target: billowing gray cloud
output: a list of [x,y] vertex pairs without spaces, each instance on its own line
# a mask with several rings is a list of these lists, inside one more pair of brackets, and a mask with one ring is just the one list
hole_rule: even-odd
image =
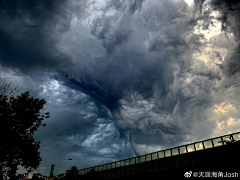
[[125,1],[120,3],[116,1],[109,1],[105,2],[107,3],[106,7],[102,9],[103,11],[103,15],[97,18],[93,21],[93,25],[91,29],[91,33],[99,39],[103,41],[103,46],[105,47],[106,51],[108,54],[112,54],[115,48],[116,48],[125,42],[128,41],[133,31],[131,25],[131,19],[133,14],[137,9],[141,10],[143,0],[134,0],[130,1]]
[[228,31],[229,31],[235,35],[236,41],[239,41],[240,39],[240,34],[239,30],[240,24],[238,20],[240,15],[239,8],[240,8],[240,4],[238,1],[232,0],[228,1],[218,0],[213,0],[209,2],[213,10],[218,11],[220,14],[218,18],[217,18],[222,24],[222,29]]
[[234,37],[228,37],[229,41],[226,41],[224,32],[221,33],[217,35],[213,35],[215,36],[211,37],[210,42],[213,46],[227,49],[231,49],[235,47],[234,46],[238,45],[237,44],[235,40],[234,41]]
[[[239,70],[239,60],[240,62],[239,56],[239,52],[240,28],[240,24],[238,19],[240,18],[240,13],[239,8],[240,10],[240,4],[238,1],[232,0],[228,1],[218,0],[212,0],[208,2],[211,9],[218,12],[219,14],[216,18],[217,20],[221,22],[221,29],[226,33],[224,34],[228,35],[232,33],[234,36],[234,40],[236,41],[235,45],[236,46],[230,49],[232,50],[228,52],[228,54],[225,59],[224,62],[223,66],[224,72],[227,76],[231,76],[238,72]],[[203,5],[198,5],[201,6]]]
[[223,65],[224,71],[228,76],[231,76],[239,72],[240,68],[240,44],[237,45],[229,51],[226,57],[225,57]]

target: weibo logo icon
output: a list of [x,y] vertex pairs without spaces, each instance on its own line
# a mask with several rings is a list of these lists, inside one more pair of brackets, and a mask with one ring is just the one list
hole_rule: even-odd
[[183,175],[187,178],[191,177],[192,173],[192,171],[188,171],[190,172],[187,172]]

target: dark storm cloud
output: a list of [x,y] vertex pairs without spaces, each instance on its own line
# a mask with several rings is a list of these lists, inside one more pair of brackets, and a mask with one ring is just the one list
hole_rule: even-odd
[[[79,61],[75,63],[75,67],[67,68],[58,72],[60,76],[55,78],[64,81],[67,86],[78,89],[87,94],[95,98],[97,106],[102,103],[109,108],[119,126],[130,131],[130,141],[136,144],[135,140],[139,139],[137,143],[151,145],[159,145],[158,135],[166,136],[169,139],[177,139],[173,142],[163,138],[161,140],[161,147],[166,148],[183,141],[198,121],[205,121],[209,115],[196,116],[195,113],[200,112],[204,115],[205,110],[212,106],[211,88],[214,81],[220,79],[220,73],[202,63],[193,60],[193,54],[197,51],[201,52],[201,49],[206,45],[201,41],[205,38],[203,34],[195,34],[194,31],[200,20],[209,19],[208,14],[195,14],[191,12],[187,4],[183,1],[161,1],[161,3],[153,1],[144,2],[144,6],[138,15],[125,12],[126,8],[123,3],[115,8],[116,12],[107,16],[108,9],[104,9],[104,15],[95,18],[90,28],[92,34],[102,41],[107,54],[98,56],[91,60],[82,63]],[[124,29],[132,31],[122,31],[121,41],[118,41],[119,34],[115,33],[120,30]],[[206,135],[199,133],[203,137],[210,133],[213,125],[206,128]],[[186,83],[186,78],[192,79],[190,83]],[[132,25],[139,27],[134,29]],[[196,110],[191,112],[191,108]],[[152,137],[152,141],[147,140]],[[90,67],[91,71],[86,70]]]
[[142,4],[144,0],[133,0],[135,1],[131,2],[131,4],[129,8],[129,12],[131,13],[135,13],[135,11],[139,9],[140,12],[142,5]]
[[[158,58],[150,55],[146,57],[141,52],[137,52],[133,49],[125,48],[119,52],[115,54],[113,58],[106,56],[97,59],[101,64],[96,63],[94,64],[90,64],[93,69],[95,73],[88,74],[87,72],[83,75],[72,69],[68,70],[64,73],[65,72],[59,72],[62,77],[58,80],[63,80],[69,85],[74,84],[76,88],[80,88],[84,92],[98,99],[108,107],[111,109],[114,105],[114,101],[116,101],[124,97],[124,96],[128,96],[129,92],[133,90],[141,94],[146,98],[152,95],[152,87],[155,80],[157,76],[163,76],[163,71],[161,64],[165,62],[156,60]],[[83,64],[82,67],[78,68],[83,70],[78,72],[83,72],[85,68]],[[148,57],[152,59],[152,62],[146,61]],[[159,69],[162,69],[160,72]]]
[[[142,5],[142,4],[144,0],[132,0],[127,2],[127,1],[119,3],[118,1],[113,1],[107,2],[107,6],[103,10],[103,16],[100,17],[94,20],[93,25],[91,31],[91,33],[99,39],[103,41],[103,46],[105,47],[106,51],[108,54],[112,54],[115,48],[119,46],[125,42],[129,40],[130,36],[133,31],[129,25],[129,21],[131,21],[131,17],[135,12],[138,8],[140,12]],[[109,15],[106,13],[111,13],[111,11],[115,11],[114,14]]]
[[40,69],[49,68],[65,65],[69,62],[70,58],[56,49],[56,44],[60,35],[70,29],[70,25],[71,15],[68,11],[63,9],[65,5],[66,1],[62,0],[58,1],[21,1],[7,1],[4,0],[0,2],[0,36],[1,40],[0,49],[0,62],[4,65],[18,68],[25,73],[29,71],[33,72]]

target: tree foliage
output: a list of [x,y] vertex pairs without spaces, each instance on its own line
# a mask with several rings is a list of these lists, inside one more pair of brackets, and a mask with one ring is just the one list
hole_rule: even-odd
[[66,171],[66,174],[64,174],[58,175],[58,178],[57,179],[66,180],[70,179],[69,180],[71,179],[72,180],[79,180],[80,179],[80,175],[78,173],[77,167],[76,166],[72,166],[71,169]]
[[79,178],[78,179],[79,176],[78,171],[76,166],[72,166],[71,169],[66,171],[66,177],[67,179],[78,180]]
[[[84,175],[80,175],[78,171],[76,166],[71,166],[73,167],[69,170],[67,170],[65,175],[61,174],[63,175],[58,175],[58,178],[56,179],[63,180],[94,180],[107,179],[108,174],[103,174],[99,175],[101,174],[93,169],[95,168],[93,168]],[[100,177],[101,175],[101,179]]]
[[46,102],[44,99],[40,99],[31,97],[28,91],[23,93],[17,97],[11,96],[6,95],[6,91],[0,91],[0,180],[5,173],[10,179],[16,179],[16,175],[15,175],[19,165],[25,167],[29,172],[37,168],[42,160],[40,156],[40,152],[38,151],[40,148],[40,141],[36,141],[33,137],[34,133],[41,125],[44,118],[49,118],[49,112],[45,113],[41,113]]
[[[93,167],[89,172],[87,172],[85,177],[82,179],[87,180],[94,180],[92,179],[100,180],[100,175],[99,172],[95,171]],[[101,177],[101,179],[106,179],[104,175]]]

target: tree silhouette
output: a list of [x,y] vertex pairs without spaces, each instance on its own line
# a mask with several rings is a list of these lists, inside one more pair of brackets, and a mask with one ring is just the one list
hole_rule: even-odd
[[69,179],[74,180],[79,180],[79,176],[77,167],[76,166],[72,166],[71,169],[66,171],[66,176],[63,178],[67,179],[71,180]]
[[99,180],[100,178],[100,176],[98,172],[93,169],[95,168],[93,168],[88,172],[86,174],[85,179],[88,180]]
[[26,168],[30,173],[33,169],[37,169],[37,168],[42,160],[40,156],[39,148],[41,143],[33,138],[34,133],[40,126],[45,118],[49,118],[49,112],[45,113],[42,113],[43,107],[46,102],[44,99],[40,99],[31,97],[30,96],[28,91],[23,93],[17,97],[6,95],[6,91],[1,91],[0,96],[0,179],[2,179],[4,175],[8,176],[11,179],[17,179],[16,171],[18,170],[18,166],[20,165]]
[[[67,170],[65,175],[61,174],[63,175],[58,175],[57,179],[62,180],[100,180],[100,176],[99,172],[95,171],[93,168],[88,172],[84,175],[80,175],[78,171],[76,166],[72,166],[70,170]],[[101,179],[106,179],[105,175],[104,177],[103,175]]]

